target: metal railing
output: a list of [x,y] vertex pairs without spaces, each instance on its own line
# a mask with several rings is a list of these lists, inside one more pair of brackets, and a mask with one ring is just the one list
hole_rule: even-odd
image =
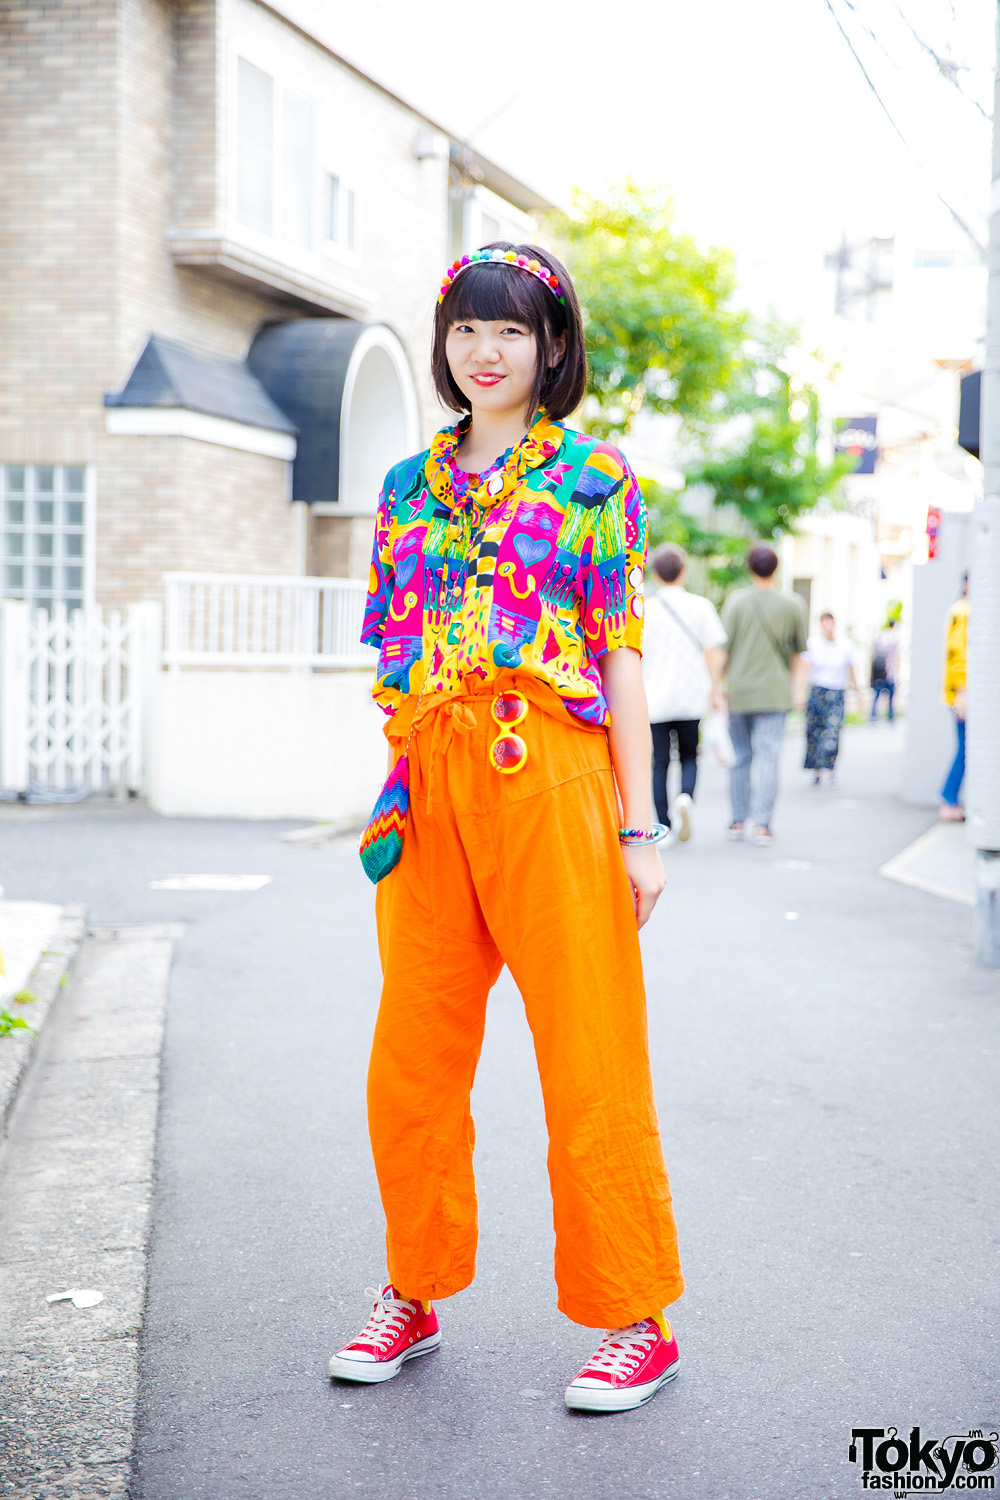
[[359,643],[367,590],[363,581],[346,579],[175,572],[164,574],[166,592],[164,664],[173,670],[188,666],[286,667],[302,669],[375,667],[377,651]]

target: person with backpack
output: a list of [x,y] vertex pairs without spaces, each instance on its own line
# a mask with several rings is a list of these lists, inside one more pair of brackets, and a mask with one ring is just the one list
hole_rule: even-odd
[[874,641],[870,678],[870,684],[873,692],[870,719],[873,723],[876,719],[879,701],[884,692],[887,700],[887,722],[894,722],[894,701],[899,655],[899,640],[896,630],[897,621],[890,619]]
[[[777,591],[778,556],[772,547],[762,542],[751,547],[746,560],[752,584],[729,595],[722,609],[722,624],[726,631],[729,725],[735,756],[730,772],[731,814],[729,838],[742,841],[749,821],[753,843],[762,848],[772,843],[771,819],[778,788],[779,759],[787,714],[792,707],[805,707],[805,674],[803,656],[807,645],[805,611],[801,599]],[[750,780],[754,760],[758,768],[754,786]]]
[[[665,543],[652,555],[652,566],[663,586],[646,601],[644,648],[642,666],[653,744],[653,791],[657,820],[671,830],[670,842],[687,840],[691,837],[693,798],[696,784],[700,721],[710,709],[721,710],[724,703],[721,684],[726,634],[714,605],[705,597],[686,591],[687,556],[681,547]],[[667,778],[674,740],[680,761],[682,790],[675,803],[676,829],[671,820],[668,805]]]

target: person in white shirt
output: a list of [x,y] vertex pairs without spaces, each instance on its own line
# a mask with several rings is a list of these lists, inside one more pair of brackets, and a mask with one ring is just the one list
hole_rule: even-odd
[[814,784],[819,786],[823,769],[828,771],[830,786],[836,785],[835,765],[839,750],[839,737],[844,717],[846,689],[849,685],[857,693],[858,684],[855,672],[855,651],[850,642],[836,638],[834,615],[825,611],[820,617],[820,634],[809,637],[804,658],[809,668],[810,688],[806,711],[806,741],[805,768],[814,770]]
[[[715,608],[707,598],[686,591],[687,556],[681,547],[665,543],[651,556],[652,567],[664,586],[646,600],[642,670],[649,711],[653,744],[653,792],[658,821],[670,827],[676,839],[684,842],[691,836],[693,796],[696,784],[699,723],[711,707],[721,711],[724,702],[721,689],[726,633]],[[676,829],[672,823],[668,807],[667,776],[674,739],[680,760],[682,791],[675,805]]]

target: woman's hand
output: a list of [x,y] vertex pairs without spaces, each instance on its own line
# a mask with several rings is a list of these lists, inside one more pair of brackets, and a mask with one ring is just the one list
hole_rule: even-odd
[[666,877],[661,857],[655,845],[622,845],[622,854],[627,875],[632,885],[638,929],[645,924],[666,884]]

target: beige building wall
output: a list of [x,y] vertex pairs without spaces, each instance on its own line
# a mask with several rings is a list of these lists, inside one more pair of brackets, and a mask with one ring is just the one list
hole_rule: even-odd
[[[446,420],[429,379],[429,343],[437,289],[449,255],[447,140],[419,161],[414,147],[427,122],[334,55],[336,25],[324,0],[30,0],[5,7],[0,86],[0,463],[87,463],[94,471],[97,601],[111,606],[161,594],[161,574],[171,568],[290,573],[297,560],[285,462],[185,438],[112,436],[106,433],[104,395],[120,388],[151,332],[241,358],[263,322],[339,313],[388,325],[402,341],[415,379],[424,441]],[[316,125],[316,214],[322,211],[322,173],[333,172],[357,194],[360,236],[355,253],[317,240],[308,250],[245,229],[236,219],[236,73],[240,54],[313,101]],[[310,573],[367,575],[372,517],[310,517],[305,562]],[[215,235],[253,253],[260,263],[206,254],[203,264],[181,263],[180,236],[195,246]]]
[[[5,7],[0,69],[3,132],[0,155],[0,457],[19,458],[25,429],[32,428],[34,444],[59,442],[68,456],[90,457],[108,370],[113,366],[115,322],[118,118],[115,98],[118,74],[115,0],[32,0],[24,5]],[[49,451],[30,455],[46,461]]]
[[121,436],[104,439],[99,473],[102,479],[97,538],[97,563],[100,602],[107,607],[121,607],[142,598],[162,598],[162,576],[165,571],[216,571],[236,573],[287,574],[294,572],[293,526],[290,507],[284,497],[287,466],[283,460],[242,452],[189,438]]

